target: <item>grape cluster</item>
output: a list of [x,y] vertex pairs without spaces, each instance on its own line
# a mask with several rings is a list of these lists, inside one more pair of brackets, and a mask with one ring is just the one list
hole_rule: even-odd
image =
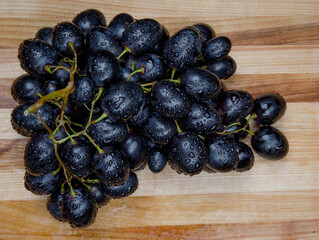
[[[12,96],[20,105],[13,110],[11,120],[13,128],[20,134],[30,138],[25,148],[24,160],[25,168],[25,188],[35,194],[48,195],[47,208],[55,219],[68,222],[72,227],[86,227],[94,222],[99,208],[107,204],[112,198],[117,199],[131,195],[138,188],[138,179],[134,171],[142,170],[147,164],[153,173],[162,172],[167,163],[177,172],[192,176],[203,172],[228,172],[234,170],[240,172],[248,171],[254,165],[254,153],[248,145],[240,141],[250,134],[253,150],[265,158],[275,160],[283,158],[288,153],[288,142],[284,135],[271,125],[282,117],[286,109],[286,102],[279,94],[267,93],[254,99],[249,92],[241,90],[227,90],[224,81],[235,73],[236,62],[228,55],[231,49],[231,41],[225,36],[216,36],[214,31],[208,24],[200,23],[183,28],[171,36],[165,27],[153,19],[136,19],[125,13],[116,15],[107,26],[104,15],[99,10],[89,9],[80,13],[70,22],[61,22],[53,28],[41,28],[34,38],[25,40],[20,44],[18,57],[22,68],[28,73],[17,78],[12,85]],[[260,127],[254,134],[250,129],[249,123],[253,118]]]

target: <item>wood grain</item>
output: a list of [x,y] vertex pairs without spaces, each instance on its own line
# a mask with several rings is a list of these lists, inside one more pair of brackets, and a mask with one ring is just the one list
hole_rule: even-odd
[[[24,0],[16,1],[2,0],[0,4],[0,203],[0,239],[167,239],[210,239],[271,240],[294,239],[310,240],[319,239],[319,63],[319,1],[315,0],[268,1],[210,0],[195,1],[187,0],[164,0],[159,2],[140,0],[131,1],[77,0],[64,1],[36,0]],[[160,174],[152,174],[148,168],[138,173],[139,187],[133,196],[119,200],[112,200],[107,206],[100,209],[95,224],[86,229],[73,229],[67,224],[56,221],[45,209],[46,196],[36,196],[25,190],[23,179],[25,171],[23,161],[24,147],[28,139],[19,135],[11,128],[10,113],[17,104],[11,99],[10,88],[14,79],[24,73],[17,58],[17,48],[23,39],[32,38],[40,27],[53,26],[62,21],[71,21],[75,14],[87,8],[96,8],[102,11],[109,22],[116,13],[127,12],[137,18],[154,18],[166,26],[172,34],[183,27],[199,22],[205,22],[213,26],[217,34],[227,36],[232,40],[233,46],[230,55],[236,60],[238,69],[235,75],[225,82],[229,89],[244,89],[256,96],[265,92],[279,92],[288,102],[287,112],[281,121],[275,124],[288,138],[290,145],[290,151],[286,158],[280,161],[268,161],[257,156],[253,169],[245,173],[210,174],[206,173],[191,177],[178,174],[168,167]],[[249,143],[249,137],[244,142]]]

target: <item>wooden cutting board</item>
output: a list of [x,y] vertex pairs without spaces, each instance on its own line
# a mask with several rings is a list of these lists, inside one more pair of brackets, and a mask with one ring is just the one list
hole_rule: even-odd
[[[319,239],[319,57],[319,0],[302,0],[280,1],[273,0],[249,1],[229,0],[219,1],[165,0],[159,1],[71,0],[67,1],[29,0],[20,1],[2,0],[0,4],[0,216],[0,239],[264,239]],[[264,92],[279,92],[288,102],[287,112],[280,122],[275,124],[287,137],[290,143],[290,152],[283,160],[275,162],[265,160],[257,156],[254,168],[246,173],[209,174],[205,173],[192,177],[178,175],[168,167],[161,173],[153,174],[147,169],[137,173],[140,182],[138,190],[130,197],[120,200],[112,200],[109,205],[100,209],[95,224],[86,229],[73,229],[67,224],[56,221],[46,210],[46,198],[33,195],[24,189],[24,180],[23,151],[27,139],[18,135],[10,128],[10,113],[16,104],[10,97],[10,86],[12,81],[22,73],[17,57],[17,47],[23,39],[32,38],[40,27],[53,26],[59,22],[72,20],[75,14],[87,8],[96,8],[102,11],[109,22],[114,15],[121,12],[128,12],[136,18],[154,18],[166,26],[171,34],[184,27],[199,22],[205,22],[212,25],[218,35],[228,36],[233,41],[233,48],[230,54],[237,62],[238,69],[235,75],[226,82],[228,89],[244,89],[249,91],[255,96]]]

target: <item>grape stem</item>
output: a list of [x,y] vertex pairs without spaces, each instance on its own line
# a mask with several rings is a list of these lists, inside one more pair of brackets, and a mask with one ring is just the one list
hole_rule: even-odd
[[199,134],[196,134],[203,140],[207,139],[203,136]]
[[83,135],[88,138],[88,139],[94,147],[98,150],[99,154],[103,154],[104,152],[103,148],[102,150],[100,146],[96,144],[94,140],[85,132],[84,131]]
[[58,160],[64,171],[64,173],[67,183],[69,186],[71,193],[72,196],[74,196],[77,194],[74,191],[69,179],[69,177],[67,173],[68,172],[65,166],[64,165],[62,160],[59,155],[57,147],[57,143],[54,143],[55,154]]
[[[226,135],[240,132],[241,131],[247,131],[246,129],[249,124],[249,121],[250,123],[251,119],[253,119],[257,118],[257,116],[254,112],[249,118],[247,121],[247,123],[241,128],[233,131],[227,132],[226,132],[229,127],[236,125],[240,125],[240,123],[232,123],[226,127],[224,131],[222,132],[215,132],[215,134],[224,135]],[[252,133],[251,131],[250,135]]]
[[173,80],[174,78],[174,74],[175,76],[176,69],[172,68],[171,76],[170,80]]
[[125,47],[123,51],[121,53],[117,58],[118,61],[122,56],[128,52],[131,52],[129,48]]
[[145,69],[142,67],[134,71],[127,77],[126,81],[130,81],[130,79],[134,74],[139,73],[145,73]]
[[140,84],[141,87],[147,87],[152,86],[158,82],[156,81],[155,81],[148,83]]
[[174,83],[177,84],[181,84],[181,78],[179,78],[175,80],[173,79],[169,79],[169,81]]
[[180,127],[177,121],[178,120],[174,120],[175,123],[177,128],[178,134],[184,133],[183,132]]

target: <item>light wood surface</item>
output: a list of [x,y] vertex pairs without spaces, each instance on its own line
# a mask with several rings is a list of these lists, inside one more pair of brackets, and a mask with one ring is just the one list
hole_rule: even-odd
[[[0,183],[0,239],[250,239],[266,240],[293,239],[319,239],[319,23],[319,1],[303,0],[279,1],[274,0],[250,1],[229,0],[223,1],[193,1],[189,0],[161,1],[115,1],[93,0],[48,1],[34,0],[16,1],[2,0],[0,4]],[[59,222],[52,218],[45,208],[46,198],[33,195],[24,189],[23,151],[27,138],[18,135],[11,129],[10,114],[15,104],[10,95],[10,87],[13,80],[23,73],[17,58],[17,47],[22,40],[33,36],[40,27],[53,26],[60,21],[70,21],[76,13],[88,8],[96,8],[102,11],[109,22],[116,13],[127,12],[137,18],[152,17],[164,24],[172,33],[185,26],[199,22],[205,22],[212,25],[218,35],[228,36],[233,41],[233,48],[230,54],[237,62],[238,69],[235,75],[226,82],[228,89],[244,89],[249,91],[255,96],[264,92],[279,92],[288,102],[287,111],[282,120],[275,124],[288,138],[290,145],[290,152],[283,160],[275,162],[265,160],[256,155],[256,161],[252,170],[245,173],[210,174],[205,173],[192,177],[179,175],[168,167],[161,173],[153,174],[147,169],[137,173],[140,183],[139,187],[133,196],[119,200],[112,200],[109,205],[99,210],[96,222],[88,229],[72,229],[68,224]]]

